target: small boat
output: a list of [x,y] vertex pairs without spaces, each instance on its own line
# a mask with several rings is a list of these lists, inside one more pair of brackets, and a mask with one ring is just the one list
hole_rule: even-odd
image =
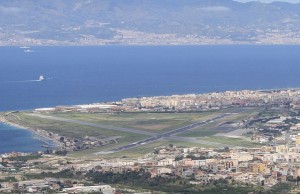
[[45,79],[43,75],[41,75],[38,80],[40,81],[44,81]]

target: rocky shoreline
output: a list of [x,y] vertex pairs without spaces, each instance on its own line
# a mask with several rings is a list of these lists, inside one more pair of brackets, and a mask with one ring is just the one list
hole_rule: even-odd
[[[108,144],[115,143],[117,137],[113,138],[108,138],[100,139],[93,137],[88,137],[88,136],[80,138],[75,138],[63,136],[60,135],[55,133],[49,132],[45,130],[39,128],[31,127],[24,126],[17,123],[11,121],[4,116],[0,114],[0,123],[4,123],[4,124],[23,129],[31,131],[35,136],[38,139],[44,143],[43,147],[48,148],[50,148],[53,153],[60,152],[78,151],[97,147],[100,147]],[[53,144],[48,142],[49,141],[53,142]]]
[[[45,144],[45,147],[54,148],[59,148],[59,149],[63,147],[62,143],[57,140],[54,138],[48,137],[50,136],[45,135],[45,133],[41,133],[41,131],[45,131],[41,129],[34,129],[24,126],[22,126],[16,123],[9,121],[2,116],[0,116],[0,123],[14,127],[22,129],[27,130],[34,134],[35,137],[33,138],[36,138],[41,141]],[[53,142],[50,146],[49,141]]]

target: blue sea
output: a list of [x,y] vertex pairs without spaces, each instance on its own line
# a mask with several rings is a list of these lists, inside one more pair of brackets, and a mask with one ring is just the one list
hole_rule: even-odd
[[[286,88],[300,87],[300,46],[275,46],[233,45],[230,46],[138,46],[68,47],[31,47],[29,52],[23,52],[28,49],[16,47],[0,47],[0,111],[33,109],[39,107],[48,107],[60,105],[68,105],[121,100],[122,98],[162,95],[215,92],[230,90],[255,89]],[[12,140],[3,137],[4,130],[0,130],[0,142]],[[36,81],[41,74],[45,77],[46,81]]]
[[30,152],[44,150],[44,148],[42,148],[43,142],[39,140],[36,136],[29,131],[6,125],[2,123],[0,123],[0,153],[4,153],[16,151],[21,152]]

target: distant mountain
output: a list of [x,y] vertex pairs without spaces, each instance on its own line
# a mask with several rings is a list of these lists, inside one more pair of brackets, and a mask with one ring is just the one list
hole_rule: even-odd
[[69,1],[57,0],[11,0],[7,1],[0,1],[0,45],[36,45],[40,44],[59,45],[90,45],[113,44],[300,44],[300,4],[293,4],[278,2],[267,4],[256,1],[245,3],[241,3],[231,0],[73,0]]

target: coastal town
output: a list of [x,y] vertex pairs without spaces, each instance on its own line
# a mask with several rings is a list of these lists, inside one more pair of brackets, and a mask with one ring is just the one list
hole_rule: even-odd
[[40,108],[34,110],[37,112],[70,112],[74,111],[79,112],[111,112],[154,111],[166,112],[185,111],[207,111],[224,109],[232,107],[263,107],[267,106],[272,107],[283,107],[289,105],[294,110],[300,109],[300,89],[279,89],[277,90],[252,90],[234,91],[218,92],[203,94],[174,95],[170,96],[160,96],[136,98],[127,98],[117,102],[99,103],[85,105],[63,106],[59,106],[52,108]]
[[[1,181],[1,192],[8,192],[25,191],[29,193],[35,193],[45,191],[50,191],[62,193],[79,193],[96,191],[109,194],[126,192],[127,193],[151,193],[142,188],[142,191],[134,191],[134,187],[129,190],[125,188],[118,188],[103,183],[101,184],[97,183],[97,176],[92,175],[106,175],[110,174],[116,176],[121,174],[138,172],[139,176],[145,176],[147,181],[155,186],[155,178],[159,178],[167,181],[166,185],[161,187],[166,187],[173,181],[188,185],[192,189],[201,189],[215,188],[219,185],[234,185],[247,186],[252,189],[267,190],[279,184],[285,184],[289,187],[295,186],[295,192],[300,192],[297,186],[300,180],[300,141],[297,141],[296,146],[263,146],[260,148],[254,148],[244,149],[234,148],[212,149],[195,147],[187,148],[178,148],[172,145],[158,148],[143,157],[135,159],[115,159],[111,160],[99,159],[84,160],[65,157],[61,157],[36,153],[36,155],[17,153],[5,154],[1,156],[1,176],[4,177]],[[106,181],[110,184],[123,183],[122,180]],[[29,160],[22,161],[22,157]]]
[[[22,45],[36,46],[43,45],[66,45],[70,46],[83,45],[87,46],[120,45],[146,45],[150,46],[157,45],[219,45],[252,44],[256,45],[267,44],[272,44],[276,45],[285,44],[290,44],[292,45],[300,43],[298,28],[281,30],[275,29],[267,29],[264,31],[259,30],[255,31],[256,36],[251,38],[239,39],[228,37],[221,37],[217,38],[208,36],[207,35],[197,34],[179,35],[175,33],[152,33],[128,29],[110,28],[112,34],[114,34],[111,39],[100,38],[92,34],[83,34],[75,40],[66,40],[44,39],[35,38],[29,37],[25,39],[18,37],[7,37],[10,35],[6,33],[0,33],[0,46],[4,46],[11,45],[15,46]],[[62,27],[61,31],[64,32],[69,31],[69,33],[76,31],[81,28],[86,28],[86,24],[81,26],[71,27],[66,29]],[[228,33],[233,33],[240,30],[237,28],[230,29]],[[215,28],[222,28],[225,30],[229,30],[222,26],[218,26]],[[249,31],[253,31],[246,27],[244,30]],[[27,31],[22,32],[27,34]],[[213,27],[211,27],[213,31]]]
[[[31,128],[34,132],[57,142],[56,147],[46,147],[46,150],[33,153],[12,153],[2,154],[0,159],[1,163],[0,191],[4,193],[17,192],[39,193],[37,192],[84,193],[94,192],[114,194],[119,193],[151,193],[158,189],[166,192],[183,190],[195,193],[217,189],[226,189],[226,193],[234,193],[269,192],[278,187],[296,193],[300,191],[298,185],[300,178],[300,89],[281,89],[283,90],[237,91],[230,91],[214,93],[132,98],[128,98],[117,102],[99,103],[85,105],[59,106],[51,108],[41,108],[27,112],[26,116],[37,117],[41,119],[51,119],[68,114],[80,116],[123,115],[129,114],[138,115],[149,115],[156,114],[173,115],[206,113],[222,115],[197,124],[193,123],[185,130],[176,129],[159,134],[146,131],[141,132],[154,137],[141,142],[129,143],[126,149],[117,147],[107,152],[98,152],[89,157],[72,157],[72,153],[80,153],[85,150],[90,150],[118,146],[120,137],[113,136],[101,138],[97,136],[84,136],[77,138],[53,132],[41,127]],[[216,120],[245,113],[247,117],[224,121],[217,125],[227,129],[208,137],[200,137],[200,146],[175,145],[171,143],[156,147],[136,157],[129,157],[125,154],[119,157],[108,158],[109,153],[130,152],[130,149],[137,149],[142,146],[146,147],[152,143],[172,138],[176,140],[187,141],[191,139],[178,135],[198,127],[203,128]],[[21,120],[22,113],[16,111],[4,113],[0,121],[21,127],[22,123],[14,123],[17,119]],[[209,138],[229,139],[233,142],[206,144]],[[126,130],[123,128],[109,128],[107,124],[102,126],[113,131]],[[258,110],[255,114],[245,112],[253,109]],[[138,133],[142,130],[131,129],[131,133]],[[87,122],[79,121],[75,124],[87,125]],[[62,117],[59,122],[71,122]],[[244,141],[235,145],[235,141]],[[227,113],[228,109],[235,113]],[[130,175],[130,179],[123,178]]]

